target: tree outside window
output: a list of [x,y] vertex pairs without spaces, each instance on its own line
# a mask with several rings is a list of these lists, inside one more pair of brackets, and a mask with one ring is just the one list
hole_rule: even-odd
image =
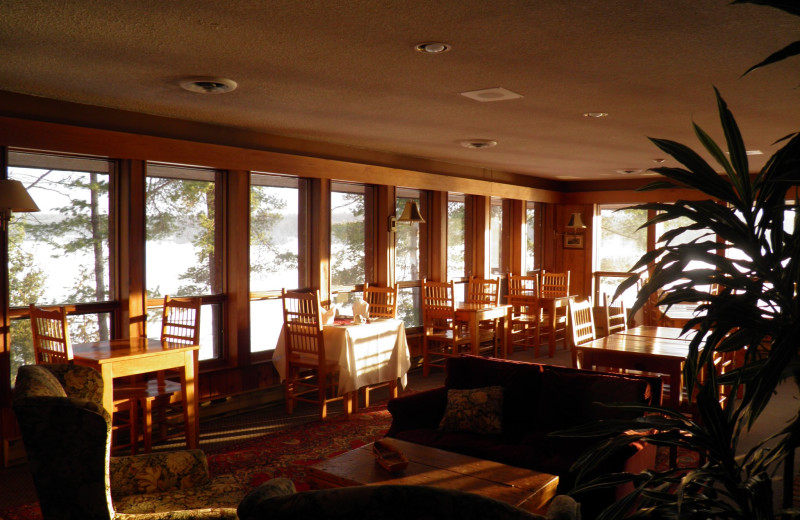
[[365,279],[365,186],[334,182],[331,189],[331,259],[330,263],[331,275],[331,290],[337,294],[333,301],[341,306],[341,310],[346,314],[352,314],[352,302],[361,297],[361,292],[355,292],[355,286],[363,284]]
[[492,197],[490,211],[490,264],[492,276],[501,274],[502,239],[503,209],[502,198]]
[[[9,226],[9,258],[10,306],[25,307],[31,303],[42,306],[83,303],[105,302],[113,299],[110,286],[109,219],[109,184],[114,164],[108,160],[85,157],[69,157],[33,152],[9,151],[9,178],[21,181],[40,208],[40,212],[15,214]],[[76,343],[110,339],[110,316],[107,312],[68,317],[71,340]],[[29,320],[14,320],[11,324],[11,373],[12,385],[18,366],[35,362],[32,345]]]
[[[146,183],[146,272],[148,299],[159,299],[168,294],[172,296],[198,296],[214,294],[221,291],[216,244],[216,171],[201,168],[148,163]],[[200,319],[201,323],[200,360],[219,358],[221,321],[219,305],[203,305]],[[151,331],[160,331],[160,308],[150,308],[148,318],[148,336],[158,336]]]
[[456,193],[448,193],[448,200],[447,233],[447,249],[448,253],[447,264],[447,280],[463,279],[466,275],[465,254],[465,236],[466,210],[465,195]]
[[[596,263],[597,271],[625,273],[636,263],[647,250],[647,229],[638,229],[646,222],[647,212],[643,210],[622,209],[618,206],[600,206],[598,222],[599,235],[597,242]],[[614,295],[617,287],[626,277],[605,276],[599,278],[599,294],[607,293],[610,297]],[[634,288],[625,293],[623,300],[628,307],[632,306],[635,300],[636,292]]]
[[283,323],[282,301],[273,297],[282,288],[298,288],[299,230],[299,179],[252,172],[250,194],[250,293],[274,293],[272,298],[253,298],[250,303],[251,352],[260,352],[274,349]]

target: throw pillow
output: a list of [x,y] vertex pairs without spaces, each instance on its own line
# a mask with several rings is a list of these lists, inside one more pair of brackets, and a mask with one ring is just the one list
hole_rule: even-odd
[[473,389],[449,389],[446,408],[438,429],[442,431],[465,431],[483,434],[491,434],[502,433],[503,390],[502,386],[491,386]]

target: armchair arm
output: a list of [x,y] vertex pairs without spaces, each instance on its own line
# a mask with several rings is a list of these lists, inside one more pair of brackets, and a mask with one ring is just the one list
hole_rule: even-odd
[[111,457],[109,470],[110,484],[113,499],[117,499],[127,496],[191,488],[210,483],[207,460],[205,454],[200,450],[182,450],[169,452],[116,457]]
[[447,403],[447,388],[441,387],[389,400],[387,407],[392,416],[392,424],[386,436],[393,437],[396,433],[407,430],[437,427],[444,413]]

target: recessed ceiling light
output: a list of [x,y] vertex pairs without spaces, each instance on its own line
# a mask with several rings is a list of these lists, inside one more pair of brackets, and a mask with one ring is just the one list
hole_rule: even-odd
[[644,171],[641,169],[619,169],[614,171],[616,171],[616,173],[628,175],[641,173]]
[[415,45],[415,50],[423,53],[432,54],[436,54],[443,53],[448,51],[452,48],[449,44],[441,42],[426,42]]
[[490,102],[523,98],[523,96],[501,87],[494,88],[490,88],[466,92],[462,92],[461,95],[480,102]]
[[231,92],[237,88],[237,82],[226,78],[210,77],[193,77],[184,79],[180,83],[181,87],[188,91],[206,94],[217,94]]
[[764,153],[760,150],[747,150],[746,153],[746,155],[750,156],[761,155]]
[[591,118],[603,118],[608,116],[610,114],[603,112],[587,112],[583,114],[584,117]]
[[497,141],[485,139],[472,139],[470,140],[464,140],[460,141],[460,145],[466,148],[473,149],[483,149],[493,147],[497,145]]

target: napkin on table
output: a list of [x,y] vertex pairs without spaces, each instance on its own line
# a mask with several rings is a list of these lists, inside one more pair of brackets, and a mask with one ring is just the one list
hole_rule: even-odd
[[352,306],[354,321],[358,315],[364,320],[367,320],[369,317],[369,303],[361,299],[362,300],[355,301]]

